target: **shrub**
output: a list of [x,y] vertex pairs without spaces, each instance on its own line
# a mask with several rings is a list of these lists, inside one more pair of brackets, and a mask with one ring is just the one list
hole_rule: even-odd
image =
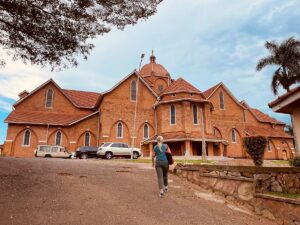
[[300,167],[300,156],[298,156],[294,157],[294,158],[289,160],[289,163],[291,166]]
[[243,138],[243,143],[247,152],[251,157],[252,158],[254,163],[256,166],[260,166],[263,164],[264,152],[266,147],[267,141],[267,140],[265,137],[261,136],[250,136],[252,137],[247,137]]

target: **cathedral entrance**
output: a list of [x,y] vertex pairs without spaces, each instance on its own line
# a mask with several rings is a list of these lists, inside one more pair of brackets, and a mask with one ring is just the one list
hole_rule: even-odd
[[[194,156],[202,156],[202,142],[192,142],[192,151]],[[206,143],[206,151],[208,155],[208,146]]]

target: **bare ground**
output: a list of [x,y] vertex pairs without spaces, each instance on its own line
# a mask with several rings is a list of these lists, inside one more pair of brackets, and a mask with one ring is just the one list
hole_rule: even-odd
[[162,200],[158,196],[155,170],[148,164],[140,164],[92,159],[88,160],[48,159],[35,158],[31,159],[11,158],[0,158],[0,225],[10,225],[63,224],[86,225],[93,224],[134,225],[156,225],[160,224],[185,225],[236,224],[259,224],[270,225],[275,223],[264,218],[246,214],[230,208],[222,203],[218,203],[209,197],[205,199],[201,198],[201,192],[194,187],[170,174],[170,191]]

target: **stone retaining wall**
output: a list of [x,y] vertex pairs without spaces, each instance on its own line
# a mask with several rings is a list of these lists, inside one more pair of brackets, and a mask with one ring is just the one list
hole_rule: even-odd
[[228,166],[187,166],[177,165],[174,171],[177,175],[206,189],[212,190],[217,194],[223,196],[229,202],[233,202],[243,209],[254,212],[255,214],[262,215],[271,219],[279,221],[283,224],[300,224],[300,200],[287,199],[265,195],[264,192],[273,191],[284,193],[300,193],[299,179],[300,179],[300,168],[279,168]]

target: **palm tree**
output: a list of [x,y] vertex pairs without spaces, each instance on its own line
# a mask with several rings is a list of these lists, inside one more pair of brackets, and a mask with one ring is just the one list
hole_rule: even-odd
[[260,59],[256,67],[257,71],[261,70],[265,67],[269,65],[277,65],[280,67],[275,70],[272,78],[271,89],[276,96],[278,93],[278,89],[280,85],[288,92],[290,91],[290,86],[295,83],[300,82],[300,41],[295,39],[292,37],[279,44],[275,41],[269,42],[267,41],[265,44],[266,49],[269,49],[270,55]]

